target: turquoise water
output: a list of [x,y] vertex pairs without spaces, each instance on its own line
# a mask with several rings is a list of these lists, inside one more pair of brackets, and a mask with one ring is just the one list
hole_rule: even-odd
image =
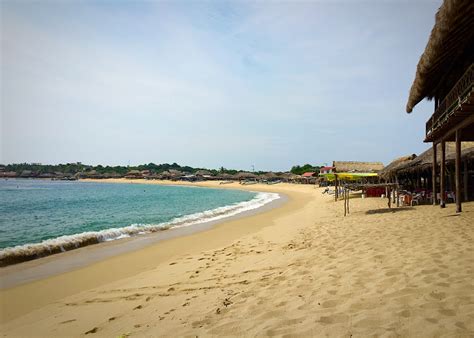
[[[123,184],[10,179],[0,181],[0,250],[0,254],[12,253],[11,248],[17,246],[21,250],[36,248],[42,243],[43,256],[45,244],[53,252],[56,245],[62,251],[69,250],[73,246],[78,247],[97,242],[147,233],[178,226],[187,226],[203,221],[216,219],[261,206],[274,198],[271,194],[266,194],[235,190],[210,189],[206,188],[141,184]],[[39,244],[32,247],[26,244]]]

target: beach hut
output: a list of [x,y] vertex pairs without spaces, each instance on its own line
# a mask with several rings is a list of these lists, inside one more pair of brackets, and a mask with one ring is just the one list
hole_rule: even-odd
[[211,171],[202,169],[201,170],[197,170],[194,175],[196,176],[197,180],[212,180],[216,178],[217,177],[213,176]]
[[20,177],[25,178],[29,178],[38,176],[36,174],[36,173],[30,170],[23,170],[20,175]]
[[197,170],[195,173],[196,176],[201,176],[201,177],[213,175],[212,174],[210,171],[201,169],[202,170]]
[[258,176],[254,174],[249,172],[238,172],[232,177],[236,180],[241,181],[239,182],[246,181],[256,181],[257,177]]
[[[425,142],[432,142],[432,190],[436,197],[438,172],[437,163],[437,157],[438,143],[441,156],[439,177],[441,194],[440,204],[443,208],[445,204],[444,198],[446,169],[445,161],[446,155],[446,142],[455,141],[455,171],[456,211],[461,213],[461,193],[462,189],[461,176],[461,143],[467,141],[474,141],[474,93],[473,89],[474,79],[474,2],[463,0],[445,0],[436,15],[435,23],[425,49],[418,63],[415,78],[410,90],[406,108],[407,113],[411,113],[414,107],[425,98],[434,100],[434,112],[426,123],[425,136]],[[438,203],[434,197],[433,204]]]
[[315,184],[317,180],[317,174],[319,173],[313,172],[306,172],[302,174],[300,178],[300,182],[304,184]]
[[256,179],[257,177],[258,176],[254,174],[249,172],[239,172],[234,175],[234,178],[238,180],[245,179]]
[[167,172],[166,170],[162,172],[157,174],[155,179],[166,180],[170,179],[171,175],[168,170]]
[[143,178],[143,174],[138,170],[130,170],[125,176],[126,179],[138,179]]
[[261,175],[259,177],[260,181],[265,182],[267,183],[272,182],[280,181],[281,179],[278,175],[272,172],[268,172]]
[[217,181],[218,180],[230,181],[234,179],[234,176],[230,174],[226,173],[219,173],[216,177]]
[[329,182],[334,182],[335,190],[335,200],[338,199],[340,187],[342,183],[346,182],[373,183],[378,181],[378,172],[384,168],[383,163],[379,162],[344,161],[333,161],[333,168],[331,173],[320,173],[319,176],[323,179]]
[[176,181],[189,174],[190,173],[185,173],[175,169],[169,169],[169,179]]
[[[424,152],[410,161],[407,161],[399,165],[391,174],[403,185],[411,190],[416,190],[421,189],[429,191],[431,196],[431,201],[439,201],[447,195],[447,192],[455,191],[455,173],[456,151],[456,144],[453,142],[445,142],[445,152],[444,161],[441,152],[441,144],[436,144],[435,156],[433,148],[429,148]],[[474,142],[462,142],[461,149],[460,160],[462,164],[463,170],[462,180],[464,188],[460,196],[465,200],[470,200],[474,198],[473,188],[474,184]],[[436,166],[440,166],[444,162],[446,178],[445,179],[443,194],[432,191],[433,181],[432,172],[433,174],[433,157],[436,156]],[[439,184],[440,178],[436,177],[436,184]]]
[[415,153],[411,155],[405,156],[398,158],[394,160],[388,165],[386,166],[378,173],[380,178],[386,182],[398,183],[397,178],[397,174],[400,169],[406,166],[417,157]]
[[17,177],[17,173],[14,171],[5,171],[1,173],[1,177],[10,178],[12,178]]

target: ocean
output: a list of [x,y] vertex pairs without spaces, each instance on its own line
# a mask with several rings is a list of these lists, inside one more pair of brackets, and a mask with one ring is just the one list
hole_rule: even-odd
[[6,265],[105,241],[151,233],[177,227],[191,226],[198,223],[217,220],[260,207],[278,198],[277,194],[183,186],[168,186],[148,184],[127,184],[17,179],[0,180],[0,265]]

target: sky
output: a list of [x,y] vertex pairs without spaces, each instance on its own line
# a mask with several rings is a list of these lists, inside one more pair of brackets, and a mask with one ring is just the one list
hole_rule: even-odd
[[429,145],[423,143],[426,122],[433,110],[433,102],[423,101],[409,115],[404,110],[419,58],[424,50],[441,1],[383,1],[180,1],[19,1],[1,0],[0,163],[38,162],[45,164],[80,162],[89,164],[130,165],[145,163],[170,163],[211,168],[228,168],[283,171],[296,164],[330,165],[334,160],[381,161],[387,164],[394,158],[424,151]]

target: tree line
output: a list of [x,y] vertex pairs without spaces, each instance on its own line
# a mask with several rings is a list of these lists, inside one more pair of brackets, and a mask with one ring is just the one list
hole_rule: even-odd
[[[168,164],[170,163],[159,164],[151,163],[134,166],[119,166],[87,165],[80,162],[74,163],[59,164],[55,165],[34,163],[22,163],[16,164],[0,165],[4,171],[15,172],[19,174],[25,171],[30,171],[39,174],[54,173],[58,172],[71,175],[82,172],[89,172],[94,171],[100,174],[115,173],[120,175],[124,175],[133,170],[141,171],[146,170],[159,174],[165,171],[174,170],[187,173],[194,173],[200,170],[206,170],[214,175],[223,173],[233,175],[241,171],[234,169],[227,169],[223,167],[216,169],[196,168],[189,166],[182,166],[176,163]],[[319,173],[320,166],[314,166],[310,164],[292,166],[290,172],[294,174],[300,175],[306,172],[314,172]],[[255,171],[256,175],[266,173],[263,171]]]

